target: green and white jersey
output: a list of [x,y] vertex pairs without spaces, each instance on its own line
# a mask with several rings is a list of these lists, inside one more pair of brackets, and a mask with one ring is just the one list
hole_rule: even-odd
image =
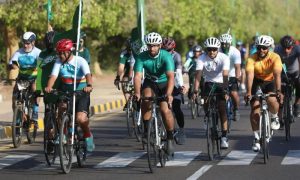
[[119,62],[120,64],[124,64],[124,76],[128,76],[131,64],[132,58],[132,54],[130,53],[126,50],[125,50],[123,51],[122,51],[120,55]]
[[164,50],[160,50],[157,56],[153,57],[150,56],[148,51],[142,52],[136,59],[134,69],[135,72],[140,72],[142,73],[144,68],[145,74],[145,78],[158,83],[163,83],[167,82],[167,78],[166,73],[171,71],[172,73],[175,70],[174,63],[172,56],[170,53]]

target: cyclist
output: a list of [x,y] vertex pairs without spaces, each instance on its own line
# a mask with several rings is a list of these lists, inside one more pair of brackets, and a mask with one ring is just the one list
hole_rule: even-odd
[[168,38],[163,38],[162,47],[162,49],[164,49],[168,51],[172,56],[174,61],[175,69],[175,86],[173,90],[173,99],[172,108],[179,127],[177,138],[178,138],[177,144],[182,145],[185,143],[184,122],[184,115],[181,108],[182,98],[183,100],[183,94],[185,91],[185,87],[183,83],[182,70],[182,63],[180,54],[174,50],[176,46],[176,42],[173,38],[167,37]]
[[245,79],[246,81],[245,76],[246,78],[245,74],[245,70],[246,58],[246,53],[247,51],[245,47],[244,46],[242,41],[237,41],[237,46],[236,46],[239,51],[240,51],[241,57],[241,62],[242,60],[241,67],[241,89],[242,93],[245,93],[246,92]]
[[[280,41],[280,45],[276,47],[274,52],[276,52],[281,58],[283,64],[285,64],[287,72],[287,76],[295,83],[296,94],[296,98],[294,106],[294,113],[295,117],[300,117],[300,77],[299,73],[300,61],[300,47],[299,45],[295,45],[295,41],[294,40],[291,36],[287,35],[282,37]],[[285,80],[285,76],[282,72],[282,81],[284,81]]]
[[[165,96],[165,101],[161,101],[159,105],[160,107],[160,111],[165,122],[167,134],[167,151],[168,155],[173,155],[173,143],[174,123],[174,119],[171,111],[168,107],[172,105],[173,98],[172,94],[174,86],[174,62],[172,58],[171,54],[166,51],[161,49],[162,39],[160,35],[155,32],[151,32],[145,36],[145,42],[148,47],[148,51],[144,51],[137,57],[134,68],[135,73],[134,80],[135,97],[140,101],[141,93],[146,97],[151,97],[155,95],[159,97],[161,96]],[[144,137],[145,139],[150,118],[151,120],[151,105],[148,101],[143,101],[141,105],[145,132]],[[141,89],[141,83],[143,68],[144,68],[145,78]]]
[[[282,64],[279,55],[273,52],[269,51],[269,49],[274,41],[272,37],[265,35],[261,35],[256,39],[255,43],[257,52],[248,58],[246,65],[247,85],[247,91],[245,96],[245,100],[248,101],[252,95],[256,93],[258,86],[260,86],[263,93],[277,93],[280,98],[281,103],[282,102],[281,85],[281,78]],[[250,121],[254,135],[254,140],[252,150],[256,152],[260,150],[259,137],[259,117],[260,111],[259,106],[259,102],[257,99],[253,99],[250,101],[251,105]],[[276,99],[276,97],[269,97],[267,100],[270,113],[271,121],[271,129],[278,130],[280,126],[279,121],[278,114],[279,104]]]
[[[87,145],[87,149],[90,153],[95,147],[93,140],[93,136],[90,130],[89,126],[88,113],[89,115],[90,96],[89,94],[92,90],[92,79],[89,67],[85,59],[81,57],[77,56],[77,57],[72,54],[73,48],[74,50],[72,40],[68,39],[61,39],[56,45],[56,50],[58,59],[55,63],[50,77],[48,81],[47,86],[44,90],[48,93],[52,92],[52,88],[58,76],[60,76],[62,83],[60,89],[63,91],[73,91],[74,85],[74,71],[76,60],[77,62],[76,85],[76,90],[82,90],[85,92],[76,98],[76,119],[81,128],[83,132],[83,136],[85,139]],[[63,104],[59,104],[59,109],[61,110],[65,108]]]
[[89,49],[86,47],[85,46],[86,37],[86,33],[81,31],[80,36],[80,44],[78,54],[78,56],[82,57],[88,62],[89,66],[91,62]]
[[225,104],[226,100],[228,97],[228,79],[230,63],[229,57],[223,53],[218,51],[221,45],[220,41],[214,37],[210,37],[204,41],[204,45],[205,49],[205,53],[197,60],[196,74],[195,78],[194,91],[194,98],[198,95],[199,85],[201,78],[203,72],[204,79],[204,86],[201,90],[201,95],[203,95],[205,101],[204,106],[205,113],[206,115],[208,106],[206,100],[213,87],[215,86],[215,93],[218,93],[217,97],[218,105],[218,109],[220,116],[222,127],[221,148],[226,149],[229,145],[227,135],[228,127],[227,122],[227,118]]
[[184,70],[188,72],[189,80],[189,86],[188,95],[189,101],[192,98],[193,94],[193,87],[195,78],[196,70],[196,63],[198,59],[202,53],[202,47],[199,45],[195,45],[193,48],[193,57],[188,59],[187,60],[184,65]]
[[[134,63],[132,52],[131,46],[130,39],[127,39],[126,44],[126,49],[122,51],[120,55],[119,64],[117,72],[117,75],[114,81],[115,86],[119,87],[118,86],[120,81],[120,77],[122,77],[122,81],[130,81],[132,80],[133,72],[132,70],[134,65],[133,61]],[[125,99],[126,99],[126,103],[123,109],[125,112],[125,110],[127,106],[127,101],[129,97],[130,94],[126,92],[126,85],[124,84],[122,84],[122,89]]]
[[[19,73],[17,79],[22,80],[30,80],[31,82],[31,88],[34,93],[36,90],[36,82],[35,82],[37,75],[37,63],[38,57],[41,51],[39,48],[35,47],[35,45],[36,35],[32,32],[25,32],[23,35],[22,41],[23,43],[23,47],[16,51],[12,57],[9,64],[11,65],[13,69],[15,69],[19,68]],[[33,107],[32,119],[37,123],[38,117],[38,110],[39,106],[38,104],[38,100],[36,97]],[[15,102],[15,98],[14,96],[18,90],[17,85],[16,83],[13,92],[13,98],[12,102],[13,108],[14,110]]]
[[233,100],[233,106],[234,104],[233,111],[234,116],[233,120],[237,122],[240,118],[239,108],[240,102],[238,91],[239,89],[238,84],[241,80],[241,55],[238,49],[233,46],[231,46],[232,40],[232,36],[229,34],[222,34],[219,39],[221,43],[221,46],[220,51],[227,55],[229,55],[228,56],[230,60],[229,81],[229,87],[230,95]]

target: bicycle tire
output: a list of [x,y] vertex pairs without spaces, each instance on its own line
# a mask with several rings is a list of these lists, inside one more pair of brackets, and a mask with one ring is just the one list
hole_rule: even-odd
[[268,149],[267,134],[267,130],[266,117],[266,113],[267,112],[263,111],[261,119],[261,126],[262,124],[261,131],[261,138],[262,150],[264,162],[264,164],[266,164],[268,160]]
[[141,135],[142,135],[139,130],[139,128],[137,124],[138,118],[138,114],[132,107],[132,113],[131,117],[132,121],[132,125],[134,134],[137,141],[138,142],[142,141],[141,140]]
[[147,139],[147,153],[148,163],[149,169],[151,173],[154,173],[156,168],[157,168],[157,155],[156,138],[156,133],[154,125],[154,119],[152,119],[149,124],[148,126]]
[[26,123],[28,123],[26,127],[29,128],[26,131],[26,133],[28,144],[31,144],[35,142],[35,139],[37,134],[37,130],[38,126],[37,121],[36,122],[32,120],[33,105],[30,102],[27,107],[28,108],[27,121]]
[[284,114],[283,118],[284,116],[285,131],[286,141],[289,141],[291,137],[290,132],[290,122],[292,118],[290,112],[291,112],[290,107],[290,100],[289,95],[287,95],[284,101],[283,114]]
[[228,133],[230,133],[232,120],[233,113],[232,108],[232,104],[231,100],[228,100],[226,103],[226,111],[227,117],[228,131],[227,129]]
[[209,113],[207,119],[207,124],[206,124],[207,126],[206,131],[207,145],[207,149],[208,157],[210,161],[214,160],[214,148],[215,150],[214,141],[213,133],[212,124],[211,113]]
[[71,119],[68,114],[64,114],[62,117],[62,122],[60,127],[59,142],[59,151],[60,163],[62,171],[66,174],[67,174],[70,172],[72,165],[72,161],[74,152],[73,145],[72,145],[70,140],[72,136],[72,134],[69,130],[69,123],[71,123]]
[[13,113],[14,111],[13,115],[12,130],[12,139],[14,148],[16,148],[20,147],[22,141],[23,127],[23,112],[19,107],[15,107]]
[[192,99],[191,102],[191,111],[192,119],[195,119],[196,115],[196,104],[194,99]]
[[[58,131],[56,124],[55,115],[53,114],[54,113],[50,111],[45,114],[44,122],[45,126],[44,131],[44,152],[46,161],[49,166],[50,166],[54,163],[57,156],[57,153],[58,151],[56,143]],[[53,136],[52,138],[49,137],[50,131]]]
[[217,152],[218,156],[221,156],[222,154],[220,143],[221,139],[221,131],[219,130],[223,129],[221,127],[221,123],[217,123],[219,122],[218,120],[218,116],[216,112],[213,113],[213,117],[214,121],[213,119],[214,124],[213,127],[214,131],[213,131],[216,149],[216,154]]
[[77,163],[79,167],[84,167],[85,163],[86,163],[87,153],[87,147],[85,141],[85,140],[82,135],[83,134],[79,132],[78,127],[76,124],[75,136],[76,137],[74,140],[75,147],[76,151]]
[[131,113],[131,109],[132,105],[131,106],[132,101],[130,99],[127,101],[126,112],[126,116],[127,128],[129,137],[132,137],[133,132],[131,119],[130,117]]

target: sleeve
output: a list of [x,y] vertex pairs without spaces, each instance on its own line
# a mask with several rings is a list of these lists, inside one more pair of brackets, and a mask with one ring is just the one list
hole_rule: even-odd
[[88,49],[89,48],[85,48],[85,60],[87,61],[88,65],[89,65],[91,61],[90,57],[90,53]]
[[119,59],[119,63],[121,64],[125,64],[126,62],[126,57],[124,52],[121,52]]
[[203,68],[204,62],[202,58],[198,59],[196,61],[196,70],[203,70]]
[[165,69],[166,72],[173,71],[174,73],[175,69],[175,64],[171,54],[167,52],[166,57],[165,55],[164,63],[166,64]]
[[134,71],[137,72],[141,72],[142,74],[143,70],[143,64],[142,60],[138,57],[135,62],[134,67]]
[[238,52],[237,48],[234,54],[234,64],[241,64],[241,54],[239,50]]
[[246,72],[254,71],[254,60],[252,58],[248,58],[246,62],[246,64],[245,68]]
[[17,50],[17,53],[16,51],[10,60],[9,65],[10,65],[14,62],[12,61],[18,62],[19,53]]
[[184,68],[187,70],[188,70],[191,62],[192,61],[191,58],[188,58],[184,64]]
[[58,61],[60,60],[57,60],[54,65],[52,71],[51,75],[54,76],[56,76],[56,78],[59,74],[60,69],[61,65],[62,64]]
[[225,55],[224,58],[224,59],[223,63],[224,61],[223,66],[223,70],[229,70],[230,68],[230,61],[229,57]]
[[134,67],[135,61],[135,59],[133,55],[131,55],[130,58],[130,67]]
[[182,66],[182,62],[180,54],[176,53],[176,55],[174,56],[176,67],[174,68],[179,69],[181,69],[181,71],[183,67]]
[[88,64],[86,60],[82,58],[83,59],[79,62],[81,62],[80,67],[81,68],[84,75],[91,74],[90,71],[89,65]]

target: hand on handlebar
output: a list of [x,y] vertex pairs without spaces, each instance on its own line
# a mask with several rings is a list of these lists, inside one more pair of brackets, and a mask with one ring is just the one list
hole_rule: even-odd
[[120,78],[121,77],[117,75],[114,81],[114,84],[117,88],[118,86],[118,89],[120,89],[119,86]]

